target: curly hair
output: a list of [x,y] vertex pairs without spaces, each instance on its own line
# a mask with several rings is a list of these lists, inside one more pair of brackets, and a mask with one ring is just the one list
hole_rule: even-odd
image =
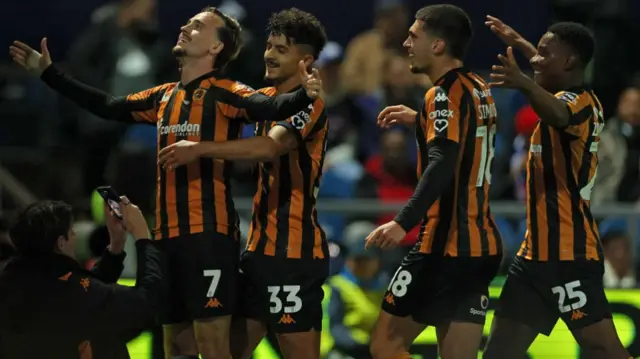
[[238,21],[232,17],[225,14],[217,8],[212,6],[209,6],[204,8],[201,12],[207,12],[212,13],[220,17],[224,23],[224,27],[218,28],[218,35],[221,42],[225,45],[221,52],[217,55],[216,62],[216,67],[221,70],[224,70],[228,64],[238,57],[243,45],[241,34],[242,30]]
[[267,33],[271,35],[282,35],[287,38],[288,42],[298,45],[305,45],[311,47],[313,56],[316,60],[327,42],[327,38],[324,27],[314,15],[296,8],[291,8],[272,14],[267,25]]

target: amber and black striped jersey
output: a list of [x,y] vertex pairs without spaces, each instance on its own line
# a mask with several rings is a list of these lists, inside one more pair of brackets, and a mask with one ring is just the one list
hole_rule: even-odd
[[[129,122],[144,122],[158,126],[158,150],[182,140],[197,141],[225,141],[239,139],[242,124],[250,119],[259,120],[267,115],[271,119],[287,119],[313,102],[302,89],[290,94],[275,97],[262,94],[241,83],[223,78],[214,71],[186,84],[172,83],[163,85],[121,98],[115,98],[79,83],[52,66],[43,75],[43,80],[52,87],[98,116]],[[217,159],[202,158],[197,161],[170,171],[157,167],[156,223],[154,233],[156,240],[209,231],[238,237],[238,218],[230,192],[230,162]]]
[[416,135],[418,150],[417,174],[419,179],[429,164],[428,152],[432,141],[438,138],[443,138],[458,143],[459,149],[456,161],[454,180],[428,210],[422,221],[418,240],[419,252],[440,254],[453,257],[478,257],[502,254],[502,241],[489,207],[489,189],[491,181],[491,165],[494,154],[494,142],[496,130],[496,107],[487,83],[477,75],[462,68],[449,72],[439,79],[425,95],[424,103],[417,119]]
[[556,97],[565,102],[570,115],[569,125],[562,129],[555,129],[540,119],[532,135],[527,167],[527,231],[518,255],[527,259],[542,261],[568,261],[580,259],[595,260],[603,259],[597,224],[590,211],[590,198],[597,171],[598,161],[597,152],[600,134],[604,127],[604,121],[601,103],[591,90],[577,89],[557,93]]
[[[257,123],[256,135],[266,136],[274,126],[283,126],[296,134],[300,143],[297,148],[273,161],[260,164],[257,190],[254,199],[253,212],[247,244],[247,250],[270,256],[293,259],[328,259],[328,245],[325,234],[318,222],[315,204],[321,178],[329,125],[322,100],[318,99],[312,104],[285,121]],[[260,89],[265,95],[276,96],[276,91],[274,87]]]

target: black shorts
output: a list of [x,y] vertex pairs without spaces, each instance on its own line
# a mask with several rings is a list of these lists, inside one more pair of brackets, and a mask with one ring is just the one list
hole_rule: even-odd
[[167,291],[166,295],[167,301],[161,317],[163,324],[172,324],[206,318],[230,315],[234,312],[236,307],[239,253],[239,243],[234,237],[215,233],[200,233],[175,238],[163,239],[162,244],[164,257],[163,270]]
[[526,260],[520,257],[516,257],[509,269],[509,274],[503,287],[496,313],[497,316],[502,317],[525,324],[543,334],[549,336],[559,317],[565,322],[570,330],[579,329],[598,322],[606,318],[613,318],[604,290],[603,281],[604,266],[601,261],[586,260],[555,262],[542,262]]
[[412,250],[405,258],[393,277],[382,302],[382,309],[388,313],[400,317],[411,316],[414,321],[431,326],[438,326],[452,320],[462,322],[484,324],[489,303],[489,296],[488,287],[500,268],[501,256],[477,257],[444,257],[431,254],[423,254]]
[[322,286],[329,274],[329,259],[308,260],[290,259],[284,259],[265,255],[260,253],[245,251],[242,255],[240,263],[239,299],[238,316],[264,321],[275,333],[292,333],[307,332],[311,330],[322,331],[322,303],[324,296]]

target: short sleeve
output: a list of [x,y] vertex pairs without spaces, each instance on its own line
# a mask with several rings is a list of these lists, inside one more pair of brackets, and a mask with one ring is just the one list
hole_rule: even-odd
[[589,130],[589,122],[587,121],[594,113],[595,108],[587,91],[584,91],[578,94],[573,92],[564,91],[556,94],[556,97],[564,103],[570,116],[569,123],[567,127],[563,129],[565,132],[578,137],[582,137],[585,132]]
[[444,138],[459,143],[460,139],[461,114],[462,98],[463,92],[461,83],[457,81],[449,89],[439,86],[432,87],[426,94],[424,104],[424,110],[426,126],[424,127],[425,131],[425,136],[427,143],[437,138]]
[[294,132],[299,136],[299,140],[303,141],[316,132],[318,128],[323,128],[327,119],[324,110],[324,104],[321,99],[317,99],[314,103],[309,105],[308,107],[285,120],[277,122],[277,125],[281,125]]
[[163,102],[167,102],[176,83],[172,83],[155,87],[136,93],[126,96],[125,100],[127,104],[127,108],[130,109],[133,119],[138,122],[156,123],[158,120],[158,112],[159,104]]

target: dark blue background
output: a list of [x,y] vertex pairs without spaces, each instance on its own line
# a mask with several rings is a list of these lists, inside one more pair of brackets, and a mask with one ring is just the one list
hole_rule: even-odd
[[[58,0],[53,1],[31,0],[10,0],[3,8],[0,29],[0,43],[8,47],[13,39],[21,39],[35,45],[46,35],[49,39],[49,46],[55,59],[61,59],[70,44],[89,23],[89,17],[93,9],[106,1]],[[448,2],[462,7],[470,14],[476,33],[467,62],[468,66],[474,68],[486,68],[493,63],[497,53],[505,50],[502,45],[483,25],[485,15],[490,14],[500,17],[519,31],[531,41],[536,42],[549,24],[549,5],[547,0],[457,0]],[[372,26],[374,0],[332,0],[310,1],[274,0],[240,0],[247,10],[247,23],[258,35],[262,33],[269,14],[284,8],[294,6],[312,12],[324,23],[330,38],[343,44],[360,32]],[[158,0],[162,36],[170,42],[175,41],[180,25],[206,5],[217,5],[219,1],[208,2],[201,0]],[[430,2],[410,0],[409,4],[412,12]]]

